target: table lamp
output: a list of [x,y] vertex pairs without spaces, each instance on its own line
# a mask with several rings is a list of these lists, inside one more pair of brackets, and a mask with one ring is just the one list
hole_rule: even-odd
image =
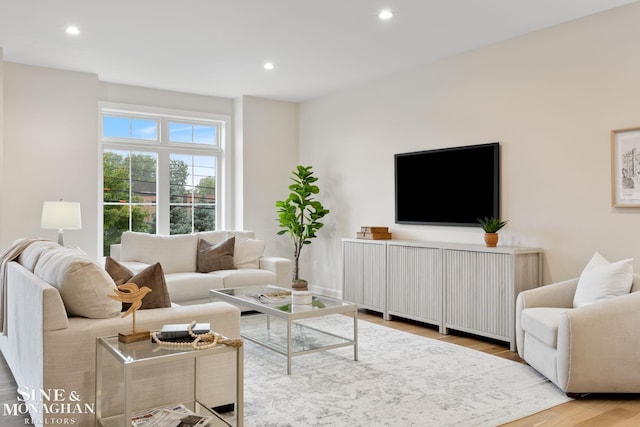
[[67,202],[62,200],[56,201],[44,201],[41,220],[41,228],[46,229],[58,229],[58,244],[63,246],[63,229],[82,229],[80,202]]

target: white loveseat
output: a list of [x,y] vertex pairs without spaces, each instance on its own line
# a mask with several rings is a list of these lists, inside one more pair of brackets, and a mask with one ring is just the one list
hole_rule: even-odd
[[[190,234],[165,236],[134,232],[123,232],[121,244],[111,245],[111,257],[136,274],[153,263],[159,262],[162,267],[171,301],[183,305],[209,302],[209,290],[244,286],[269,284],[290,287],[291,283],[292,261],[286,258],[264,256],[265,242],[255,238],[253,231],[211,231]],[[203,239],[210,244],[220,244],[231,237],[235,237],[235,247],[233,253],[234,269],[219,270],[206,273],[197,273],[199,240]]]
[[[59,390],[65,401],[53,403],[91,405],[95,404],[95,353],[97,337],[115,335],[119,332],[131,330],[132,317],[120,318],[121,304],[107,297],[114,288],[114,283],[103,267],[76,250],[61,247],[54,242],[38,241],[28,246],[16,260],[6,264],[6,275],[3,284],[6,294],[5,315],[5,335],[0,335],[0,348],[21,391],[26,394],[36,394],[35,399],[24,403],[28,406],[41,404],[43,399],[37,396],[40,390]],[[161,365],[136,369],[134,373],[134,410],[188,400],[194,389],[193,364],[190,360],[171,364],[170,370]],[[169,323],[209,322],[214,330],[230,338],[239,338],[240,310],[224,301],[205,304],[138,310],[136,316],[137,329],[156,330]],[[199,369],[198,386],[205,403],[212,407],[231,404],[235,402],[235,356],[231,353],[201,359]],[[103,415],[112,415],[122,412],[122,369],[112,357],[106,357],[103,390]],[[41,425],[75,424],[81,426],[95,425],[94,413],[47,413],[31,408],[30,424]],[[70,400],[71,392],[76,398]]]

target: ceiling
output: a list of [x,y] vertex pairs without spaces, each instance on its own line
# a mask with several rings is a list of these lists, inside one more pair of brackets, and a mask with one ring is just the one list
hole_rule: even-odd
[[[257,0],[118,0],[98,1],[76,0],[0,0],[0,42],[4,61],[94,73],[103,81],[232,98],[247,95],[290,101],[304,101],[344,87],[376,79],[388,74],[630,3],[635,0]],[[383,7],[394,11],[392,20],[382,21],[376,16]],[[66,34],[65,28],[71,24],[78,26],[81,32],[77,37]],[[274,70],[264,70],[263,65],[267,61],[274,63]]]

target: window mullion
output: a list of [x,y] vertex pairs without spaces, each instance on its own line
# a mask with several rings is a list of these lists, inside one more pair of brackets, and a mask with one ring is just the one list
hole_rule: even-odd
[[165,150],[161,150],[158,154],[157,198],[158,198],[156,219],[157,223],[157,234],[166,235],[170,235],[170,176],[169,153]]

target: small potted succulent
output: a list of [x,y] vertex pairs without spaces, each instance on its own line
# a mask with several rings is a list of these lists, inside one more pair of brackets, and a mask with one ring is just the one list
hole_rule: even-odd
[[477,219],[485,233],[484,239],[487,247],[496,247],[499,239],[498,232],[501,229],[506,225],[508,221],[504,221],[494,217],[486,217],[482,218],[477,218]]

